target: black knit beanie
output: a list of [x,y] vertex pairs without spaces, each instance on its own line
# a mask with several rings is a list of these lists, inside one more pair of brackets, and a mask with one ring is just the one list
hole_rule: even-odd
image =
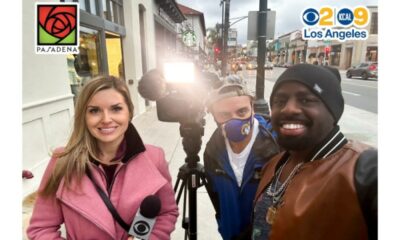
[[282,83],[290,81],[295,81],[303,84],[309,88],[314,94],[320,98],[334,118],[335,120],[335,125],[339,121],[344,109],[344,100],[342,95],[341,84],[340,86],[341,79],[339,71],[335,68],[325,66],[321,66],[309,64],[298,64],[289,68],[280,75],[275,84],[272,91],[270,98],[270,102],[272,102],[273,95]]

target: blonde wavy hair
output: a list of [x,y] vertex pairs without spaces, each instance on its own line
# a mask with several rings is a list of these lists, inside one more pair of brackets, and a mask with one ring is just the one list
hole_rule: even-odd
[[75,110],[73,130],[67,144],[62,152],[54,152],[52,155],[58,159],[49,179],[40,193],[43,196],[48,196],[55,195],[62,179],[64,178],[65,185],[68,189],[71,186],[72,180],[76,179],[79,184],[85,174],[90,158],[98,159],[100,151],[98,147],[96,139],[90,134],[86,124],[86,119],[87,105],[94,95],[100,91],[108,89],[114,89],[122,95],[128,107],[130,118],[131,121],[133,117],[134,108],[127,85],[123,80],[112,76],[99,76],[87,82],[80,92],[75,105]]

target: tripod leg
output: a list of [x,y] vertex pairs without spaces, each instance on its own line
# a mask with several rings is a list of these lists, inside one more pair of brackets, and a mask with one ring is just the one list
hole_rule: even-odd
[[[175,194],[176,192],[176,203],[179,204],[180,198],[182,194],[183,189],[184,187],[186,188],[186,176],[182,177],[178,175],[178,177],[175,184],[174,189]],[[177,192],[178,187],[179,187],[179,191]],[[185,191],[186,193],[186,189],[185,188]],[[179,186],[180,183],[180,188]]]
[[[182,224],[182,228],[185,229],[185,238],[183,239],[187,240],[188,238],[189,219],[190,218],[186,217],[187,192],[187,179],[186,174],[180,173],[177,178],[176,183],[175,181],[174,191],[176,194],[176,202],[179,206],[180,199],[182,195],[182,193],[184,194],[183,205]],[[177,193],[177,191],[179,187],[179,191]]]
[[[196,240],[197,238],[197,200],[196,191],[199,186],[197,183],[198,182],[197,178],[198,174],[197,172],[189,175],[185,175],[185,177],[182,177],[182,182],[180,182],[180,186],[179,191],[177,194],[177,199],[176,201],[178,205],[181,196],[183,191],[183,203],[182,224],[182,228],[185,229],[185,240],[189,238],[191,240]],[[186,211],[187,203],[189,208],[188,216],[186,216]],[[176,194],[176,190],[179,184],[177,182],[174,189]],[[189,198],[189,201],[186,199]]]
[[[185,240],[189,239],[188,238],[189,219],[186,217],[186,213],[187,193],[187,186],[188,185],[184,184],[184,198],[183,207],[182,224],[182,228],[186,229],[185,230]],[[185,182],[186,184],[186,181]]]
[[189,202],[189,222],[188,229],[189,239],[192,240],[196,240],[197,238],[197,188],[199,187],[198,174],[196,170],[195,172],[190,174],[190,176],[187,176],[187,183]]
[[206,189],[208,195],[211,201],[216,213],[216,216],[219,216],[219,203],[217,197],[213,191],[209,181],[208,180],[205,176],[204,174],[199,174],[199,176],[201,180],[201,185],[204,185]]
[[174,187],[174,191],[175,193],[179,185],[181,179],[178,177],[175,183]]

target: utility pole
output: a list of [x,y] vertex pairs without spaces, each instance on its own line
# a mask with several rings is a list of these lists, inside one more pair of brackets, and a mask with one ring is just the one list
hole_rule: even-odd
[[260,0],[259,2],[258,25],[257,23],[258,32],[258,39],[257,60],[257,64],[256,87],[256,99],[254,103],[255,112],[263,114],[269,114],[269,109],[268,104],[264,98],[265,78],[265,67],[264,69],[265,61],[266,41],[267,35],[266,37],[267,32],[266,30],[267,22],[266,24],[267,18],[267,0]]
[[222,77],[226,77],[227,69],[227,62],[228,56],[227,58],[228,48],[227,42],[228,38],[228,32],[230,25],[229,20],[230,4],[230,0],[223,0],[225,3],[224,11],[225,15],[224,13],[223,31],[223,37],[222,56],[221,71]]
[[[220,5],[222,7],[222,11],[221,28],[220,27],[221,35],[221,42],[220,49],[221,67],[221,76],[222,74],[222,64],[224,53],[224,41],[225,23],[224,19],[225,15],[225,0],[221,0]],[[219,32],[218,33],[219,35]]]

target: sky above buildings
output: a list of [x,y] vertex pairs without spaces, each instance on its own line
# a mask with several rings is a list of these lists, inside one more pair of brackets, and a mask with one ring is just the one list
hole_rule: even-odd
[[[305,9],[310,7],[318,9],[323,6],[329,6],[338,8],[347,7],[352,8],[356,6],[378,6],[378,0],[268,0],[267,7],[276,12],[275,38],[276,37],[292,31],[303,28],[300,15]],[[175,0],[179,3],[204,13],[206,28],[215,27],[216,23],[222,23],[222,9],[220,5],[221,0]],[[245,16],[247,16],[249,11],[259,11],[259,0],[230,0],[230,19]],[[238,30],[238,43],[243,44],[247,42],[247,18],[231,26]]]

